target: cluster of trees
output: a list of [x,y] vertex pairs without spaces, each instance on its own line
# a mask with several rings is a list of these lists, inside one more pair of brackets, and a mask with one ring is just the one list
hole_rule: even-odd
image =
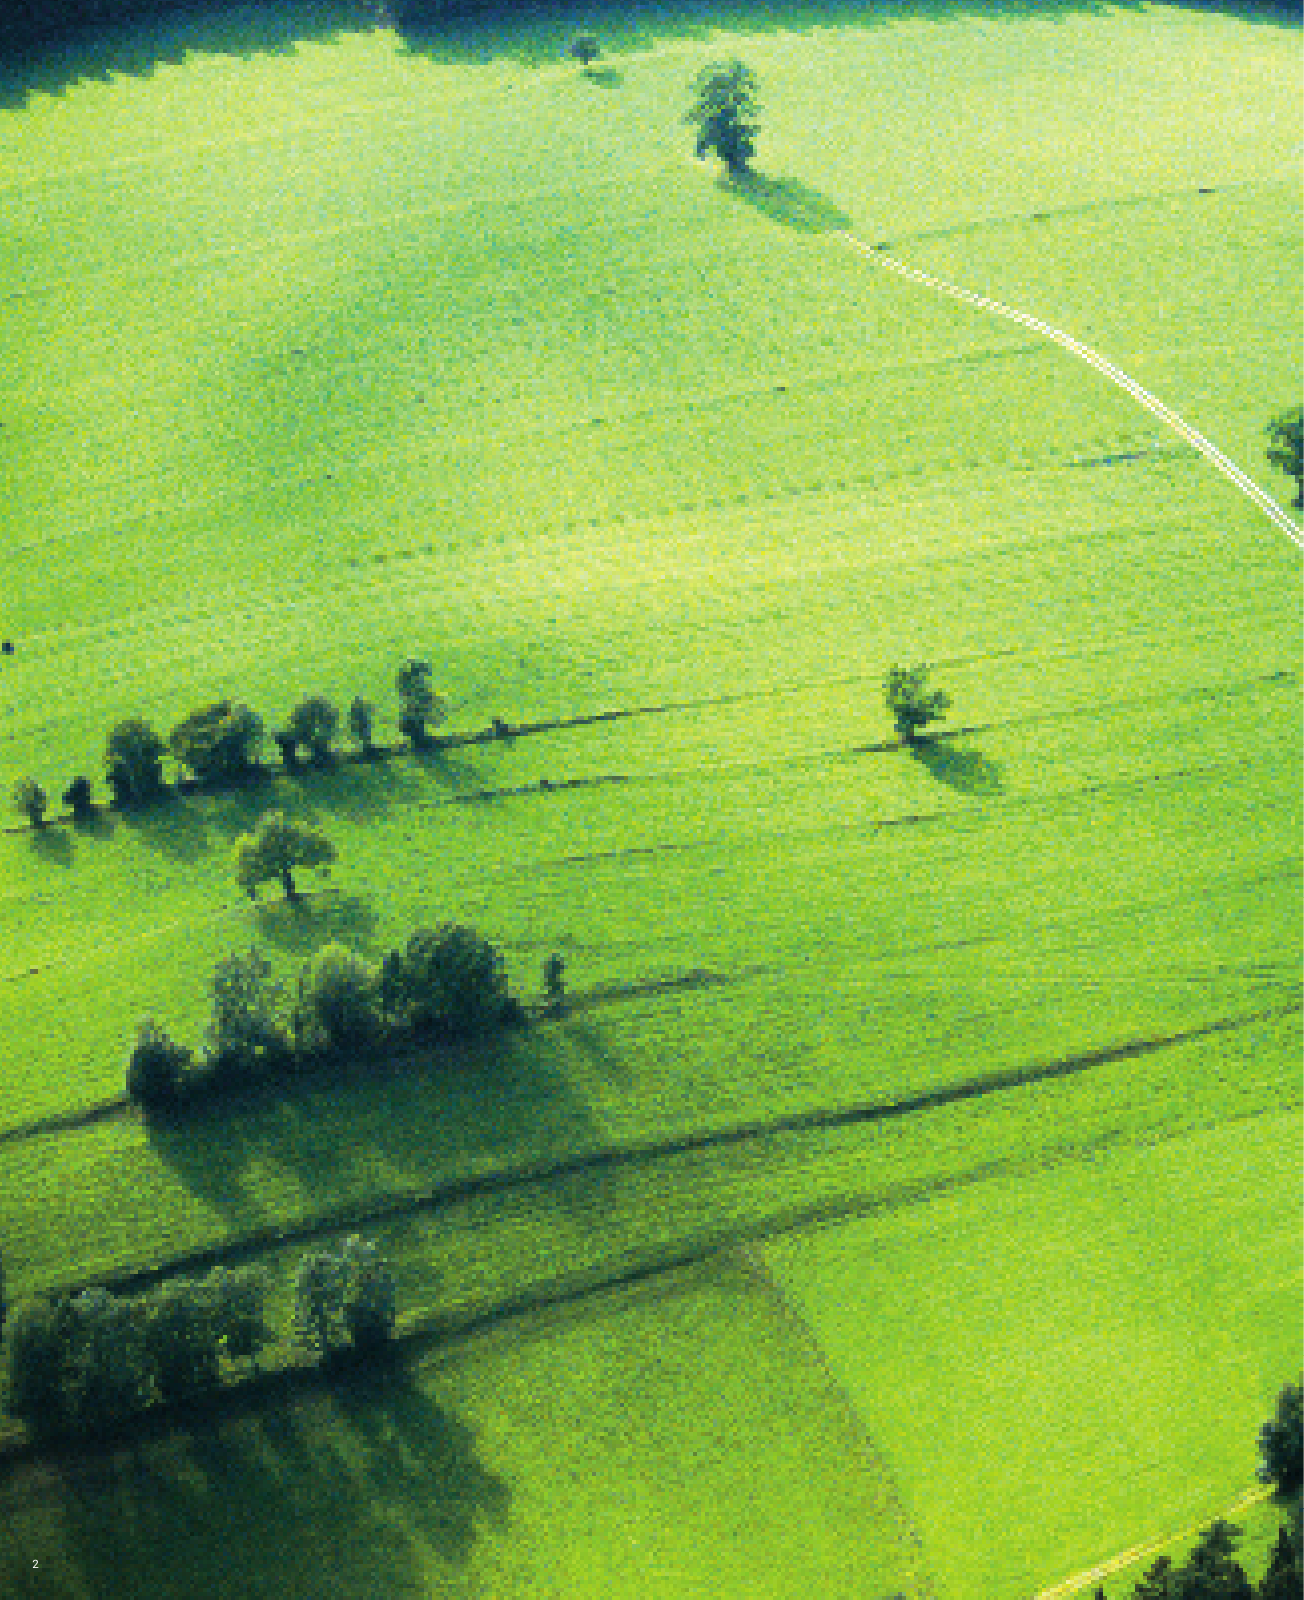
[[225,1362],[255,1363],[259,1352],[273,1337],[265,1318],[267,1280],[260,1268],[217,1269],[202,1280],[177,1279],[139,1296],[119,1296],[102,1287],[25,1302],[17,1306],[9,1326],[6,1405],[38,1435],[99,1431],[155,1403],[192,1399],[219,1387]]
[[[162,763],[168,754],[199,783],[212,786],[237,781],[263,772],[261,754],[266,732],[264,720],[246,704],[227,699],[200,707],[188,715],[164,738],[145,718],[122,719],[110,732],[102,759],[115,806],[146,806],[159,800],[168,788]],[[363,758],[375,757],[375,706],[358,696],[352,700],[343,719],[338,707],[324,695],[312,695],[299,702],[272,737],[287,772],[330,763],[344,721]],[[446,715],[447,705],[434,690],[430,663],[412,658],[401,665],[395,678],[400,728],[415,748],[429,746],[433,730]],[[11,791],[12,806],[35,826],[43,826],[50,804],[49,795],[34,777],[19,778]],[[79,774],[63,793],[63,801],[77,821],[88,820],[96,808],[90,779]]]
[[[225,1367],[241,1362],[252,1370],[262,1350],[277,1339],[267,1319],[268,1276],[262,1268],[218,1269],[202,1279],[175,1279],[138,1296],[120,1296],[100,1287],[26,1302],[17,1307],[9,1328],[6,1407],[39,1436],[97,1433],[157,1404],[196,1400],[220,1388]],[[295,1273],[292,1333],[324,1362],[375,1353],[392,1338],[396,1319],[396,1290],[392,1270],[374,1242],[352,1234],[337,1253],[320,1248],[303,1256]]]
[[[1279,1499],[1288,1504],[1290,1515],[1270,1555],[1268,1567],[1256,1587],[1235,1557],[1242,1531],[1220,1519],[1204,1531],[1186,1560],[1177,1565],[1168,1557],[1159,1557],[1133,1587],[1130,1600],[1299,1600],[1304,1588],[1304,1536],[1301,1532],[1300,1496],[1304,1473],[1304,1409],[1300,1384],[1288,1384],[1280,1391],[1274,1415],[1259,1433],[1260,1481],[1272,1484]],[[1106,1600],[1102,1586],[1095,1590],[1093,1600]]]
[[[172,1039],[149,1017],[140,1023],[125,1075],[128,1096],[147,1108],[165,1108],[204,1093],[296,1073],[331,1060],[364,1056],[402,1044],[456,1041],[520,1024],[525,1010],[509,991],[503,960],[494,946],[469,927],[445,923],[435,929],[419,928],[377,964],[338,944],[327,945],[304,961],[291,995],[274,976],[270,962],[256,949],[229,955],[216,964],[212,981],[212,1009],[201,1055]],[[562,985],[560,957],[544,973],[550,1003],[560,1004]]]

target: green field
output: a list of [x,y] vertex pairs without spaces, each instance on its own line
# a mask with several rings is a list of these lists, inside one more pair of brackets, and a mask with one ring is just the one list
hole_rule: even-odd
[[[236,695],[276,725],[305,692],[374,698],[393,738],[395,666],[427,655],[460,734],[508,721],[572,724],[46,830],[0,836],[0,1242],[11,1295],[264,1253],[282,1297],[301,1242],[368,1219],[394,1260],[407,1326],[496,1329],[431,1346],[402,1401],[318,1399],[152,1446],[167,1493],[148,1510],[109,1462],[53,1484],[38,1466],[8,1480],[0,1589],[91,1599],[120,1570],[125,1593],[203,1594],[221,1549],[179,1529],[257,1459],[237,1502],[287,1566],[240,1561],[248,1594],[832,1594],[1010,1600],[1230,1503],[1253,1479],[1253,1432],[1301,1356],[1296,1282],[1300,928],[1300,553],[1248,500],[1106,379],[1033,334],[891,276],[819,229],[836,218],[900,258],[1065,327],[1137,377],[1288,504],[1289,483],[1262,462],[1262,423],[1299,391],[1298,28],[1230,8],[634,8],[599,25],[607,68],[588,80],[561,53],[583,18],[468,16],[397,35],[345,9],[164,23],[98,35],[1,80],[0,629],[0,787],[29,771],[57,795],[125,714],[168,728],[198,702]],[[214,959],[257,942],[283,973],[332,938],[373,955],[436,919],[468,920],[500,945],[528,997],[551,950],[565,955],[575,1011],[505,1043],[149,1130],[133,1113],[75,1120],[120,1091],[127,1042],[146,1012],[198,1043]],[[687,84],[703,62],[737,52],[762,80],[764,196],[750,205],[688,159]],[[272,803],[327,829],[340,863],[300,908],[247,902],[230,872],[232,840]],[[879,685],[889,664],[931,660],[966,733],[912,754],[894,747]],[[428,1523],[444,1472],[487,1487],[482,1513]],[[284,1483],[295,1448],[333,1459],[300,1493]],[[964,1086],[968,1097],[871,1116],[874,1108]],[[148,1576],[172,1547],[187,1552],[163,1591]],[[459,1200],[448,1186],[497,1174],[496,1188]]]

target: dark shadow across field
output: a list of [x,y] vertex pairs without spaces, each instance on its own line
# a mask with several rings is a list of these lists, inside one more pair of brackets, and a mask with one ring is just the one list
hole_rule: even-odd
[[[897,20],[949,20],[960,15],[1016,21],[1144,9],[1147,0],[881,0],[866,5],[853,0],[715,0],[590,0],[582,7],[573,3],[476,6],[472,0],[393,0],[280,0],[262,5],[228,5],[219,0],[193,0],[172,9],[166,0],[137,0],[142,9],[156,3],[159,13],[109,24],[66,27],[56,35],[19,34],[13,8],[0,9],[0,110],[21,108],[33,94],[56,95],[80,80],[107,82],[116,74],[149,75],[160,66],[181,64],[191,55],[225,55],[246,59],[263,54],[293,55],[304,42],[320,42],[388,24],[396,29],[406,50],[447,65],[475,65],[507,60],[529,67],[555,66],[567,61],[570,43],[579,31],[595,33],[605,57],[628,55],[684,39],[708,40],[721,32],[770,33],[877,27]],[[1166,0],[1174,8],[1234,15],[1261,25],[1299,28],[1299,9],[1288,0]],[[619,87],[621,73],[606,60],[592,73],[575,75],[609,88]],[[63,5],[59,17],[86,15],[93,6]]]
[[13,1600],[61,1592],[85,1600],[111,1595],[120,1600],[189,1600],[204,1594],[258,1600],[308,1595],[414,1597],[427,1593],[418,1542],[454,1571],[468,1561],[481,1523],[504,1526],[510,1507],[510,1486],[483,1466],[468,1424],[436,1402],[397,1367],[337,1376],[328,1394],[227,1417],[214,1415],[184,1429],[85,1459],[21,1470],[5,1492],[34,1523],[33,1506],[50,1516],[35,1572],[15,1543],[0,1567],[0,1580]]
[[189,1190],[212,1206],[238,1231],[256,1229],[267,1220],[259,1184],[276,1171],[292,1177],[311,1207],[349,1196],[365,1203],[399,1191],[418,1192],[482,1165],[485,1158],[520,1160],[591,1148],[602,1140],[602,1131],[587,1103],[570,1085],[564,1039],[532,1029],[475,1044],[444,1048],[396,1062],[350,1063],[323,1071],[310,1082],[270,1084],[244,1096],[216,1098],[150,1124],[150,1144]]

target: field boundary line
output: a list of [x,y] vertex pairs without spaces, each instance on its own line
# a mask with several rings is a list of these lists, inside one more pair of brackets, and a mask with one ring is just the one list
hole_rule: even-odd
[[1038,1591],[1031,1600],[1067,1600],[1090,1584],[1112,1576],[1119,1571],[1151,1555],[1160,1552],[1164,1546],[1196,1537],[1218,1516],[1229,1519],[1239,1513],[1270,1498],[1272,1493],[1271,1485],[1262,1485],[1241,1494],[1234,1502],[1186,1529],[1156,1537],[1128,1548],[1094,1567],[1080,1571],[1052,1586]]
[[885,248],[862,241],[847,230],[835,230],[831,236],[847,248],[903,278],[968,305],[1012,321],[1042,335],[1085,362],[1131,396],[1204,457],[1300,548],[1304,551],[1304,529],[1291,518],[1279,504],[1215,444],[1107,358],[1066,331],[1018,309],[935,276],[891,255]]
[[846,1388],[829,1365],[826,1352],[808,1318],[793,1303],[774,1276],[761,1253],[764,1238],[743,1244],[736,1253],[746,1279],[769,1301],[777,1318],[788,1328],[826,1382],[859,1439],[861,1452],[881,1484],[885,1510],[895,1526],[898,1539],[912,1554],[914,1586],[921,1600],[938,1600],[938,1590],[926,1555],[923,1539],[896,1480],[865,1419]]

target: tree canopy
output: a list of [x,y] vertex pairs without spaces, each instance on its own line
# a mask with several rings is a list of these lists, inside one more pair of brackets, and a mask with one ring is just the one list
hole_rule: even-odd
[[257,888],[262,882],[280,880],[286,899],[293,901],[299,897],[292,873],[299,868],[311,869],[326,867],[337,858],[335,848],[322,832],[310,826],[289,821],[282,811],[269,811],[261,816],[254,830],[239,837],[235,847],[235,868],[238,881],[251,898],[256,898]]
[[758,84],[754,73],[742,61],[735,59],[727,63],[710,65],[699,74],[693,85],[693,101],[684,120],[697,128],[696,155],[701,159],[714,150],[732,177],[745,173],[754,154],[759,130]]

